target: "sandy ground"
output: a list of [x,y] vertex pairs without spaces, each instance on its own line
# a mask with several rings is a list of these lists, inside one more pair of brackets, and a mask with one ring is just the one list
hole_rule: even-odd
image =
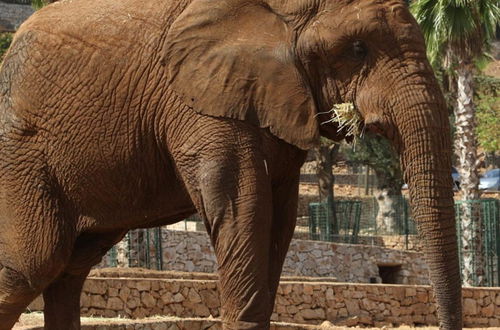
[[[105,318],[96,318],[82,317],[82,325],[99,326],[99,329],[105,329],[113,325],[128,325],[127,329],[133,329],[133,326],[141,327],[147,324],[156,324],[164,322],[166,324],[182,320],[189,321],[205,321],[217,323],[217,320],[211,319],[182,319],[174,317],[162,317],[158,316],[141,320],[133,320],[121,318],[113,318],[109,319]],[[314,329],[329,330],[352,329],[359,329],[376,330],[389,329],[408,330],[412,329],[427,330],[438,330],[438,327],[412,327],[408,326],[373,328],[345,327],[337,327],[326,320],[321,326],[301,325],[297,324],[275,323],[276,329],[283,329],[310,330]],[[43,315],[40,313],[32,313],[28,314],[23,314],[18,322],[13,329],[18,330],[38,329],[38,328],[43,326]],[[500,330],[500,328],[490,327],[492,328],[470,328],[468,329],[487,330]]]
[[[92,325],[109,326],[112,324],[122,324],[133,325],[131,324],[143,325],[149,323],[165,322],[166,323],[180,320],[179,318],[171,317],[158,317],[148,318],[140,321],[134,320],[129,320],[121,318],[114,318],[110,319],[104,318],[92,318],[84,317],[82,320],[82,325]],[[35,329],[38,327],[43,326],[43,315],[40,313],[32,313],[30,314],[23,314],[18,322],[14,327],[14,329],[19,330]],[[313,326],[276,323],[285,329],[287,328],[294,329],[322,329],[326,330],[349,329],[353,328],[339,327],[335,327],[325,322],[325,324],[321,326]],[[417,328],[420,329],[439,329],[436,327],[427,327],[425,328]],[[404,326],[397,329],[415,329],[413,328]],[[367,329],[381,329],[379,328],[364,328]],[[385,329],[395,329],[397,328],[382,328]],[[191,320],[202,320],[200,319],[188,319]],[[491,328],[487,330],[493,330]]]

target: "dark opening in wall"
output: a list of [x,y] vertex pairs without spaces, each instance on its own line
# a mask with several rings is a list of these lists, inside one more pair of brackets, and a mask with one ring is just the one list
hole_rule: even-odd
[[382,280],[382,283],[389,284],[401,284],[401,278],[400,273],[402,268],[401,265],[378,265],[379,271],[379,275]]

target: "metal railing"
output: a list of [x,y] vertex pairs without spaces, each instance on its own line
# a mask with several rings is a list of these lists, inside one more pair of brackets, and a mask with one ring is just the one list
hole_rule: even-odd
[[464,278],[470,284],[476,286],[500,286],[500,201],[495,199],[480,199],[478,200],[457,201],[455,204],[455,213],[457,224],[457,231],[461,271]]
[[332,203],[309,203],[309,219],[310,239],[333,242],[357,244],[357,242],[360,226],[361,201],[335,201]]
[[13,4],[30,5],[31,5],[31,0],[0,0],[0,2]]

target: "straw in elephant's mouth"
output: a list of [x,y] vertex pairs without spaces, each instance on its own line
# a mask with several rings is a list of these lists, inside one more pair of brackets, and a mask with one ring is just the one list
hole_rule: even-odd
[[344,133],[346,137],[351,136],[355,138],[360,137],[363,135],[364,120],[359,111],[358,111],[353,103],[343,103],[339,104],[335,104],[330,111],[326,112],[330,115],[330,119],[320,124],[332,123],[336,123],[338,125],[337,132]]

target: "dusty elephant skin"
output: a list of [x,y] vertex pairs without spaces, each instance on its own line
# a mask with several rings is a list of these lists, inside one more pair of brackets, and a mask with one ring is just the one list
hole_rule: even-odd
[[334,104],[351,103],[361,112],[367,131],[379,132],[389,138],[400,153],[414,209],[424,241],[443,329],[461,328],[461,295],[453,214],[449,128],[443,98],[425,56],[425,44],[416,24],[402,1],[342,0],[246,0],[143,0],[74,0],[54,3],[37,12],[20,28],[0,71],[0,329],[9,329],[29,302],[42,291],[46,302],[45,325],[47,329],[79,329],[79,293],[91,266],[131,228],[171,224],[197,211],[203,216],[220,266],[220,288],[224,329],[267,329],[281,269],[295,224],[299,169],[305,158],[305,149],[312,147],[321,135],[339,140],[346,135],[334,123],[322,124],[330,119],[328,112]]

